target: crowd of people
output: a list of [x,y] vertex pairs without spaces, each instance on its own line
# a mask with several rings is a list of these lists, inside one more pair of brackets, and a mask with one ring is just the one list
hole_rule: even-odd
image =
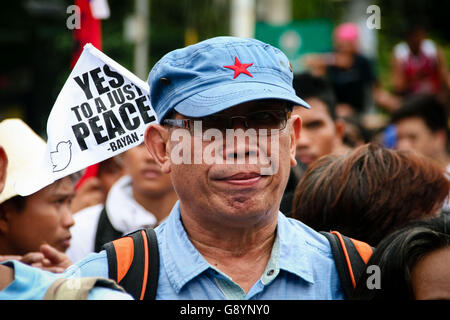
[[[45,150],[45,141],[19,119],[5,119],[0,124],[0,260],[0,299],[47,299],[51,298],[126,299],[146,297],[146,284],[135,297],[121,283],[128,276],[143,284],[149,275],[143,281],[132,267],[123,272],[121,267],[149,257],[130,240],[126,235],[148,227],[155,231],[158,269],[154,299],[450,299],[450,258],[449,205],[450,171],[448,123],[450,77],[438,46],[426,37],[422,27],[416,26],[407,32],[405,41],[393,49],[393,91],[383,90],[369,60],[358,52],[358,28],[352,24],[343,24],[334,33],[335,53],[307,58],[309,71],[294,75],[286,56],[277,48],[253,39],[217,37],[167,53],[153,68],[149,75],[150,99],[159,121],[148,126],[143,143],[86,170],[82,174],[65,177],[26,197],[15,192],[14,181],[37,169],[35,161]],[[241,145],[224,143],[216,152],[230,162],[177,163],[171,157],[174,150],[198,152],[191,141],[173,141],[170,135],[176,130],[188,130],[192,141],[199,138],[201,149],[207,148],[209,143],[192,131],[195,119],[204,123],[202,134],[213,127],[223,134],[230,129],[254,129],[257,136],[263,128],[271,143],[263,145],[247,137]],[[338,261],[328,240],[320,231],[332,231],[367,244],[373,251],[350,296],[346,295]],[[370,98],[390,116],[385,130],[372,135],[362,121]],[[380,269],[379,286],[368,286],[373,265]],[[75,279],[86,281],[85,290],[65,282]],[[111,242],[116,251],[113,258],[105,249]],[[394,133],[387,144],[387,129],[393,129]],[[273,168],[270,174],[263,168],[265,163]],[[118,255],[125,250],[125,259]]]

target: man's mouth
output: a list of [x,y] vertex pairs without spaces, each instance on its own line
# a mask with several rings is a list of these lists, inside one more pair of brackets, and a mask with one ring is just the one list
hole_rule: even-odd
[[66,238],[62,239],[59,243],[59,244],[64,252],[66,250],[70,247],[71,241],[71,236],[67,236]]
[[255,184],[263,178],[259,173],[255,173],[251,172],[253,173],[237,173],[232,175],[217,179],[217,181],[219,181],[235,185],[244,186],[250,186]]
[[315,157],[313,155],[309,154],[299,154],[301,155],[297,155],[296,158],[301,161],[301,162],[305,164],[309,164],[314,161]]
[[142,176],[146,178],[147,179],[153,179],[157,178],[162,175],[162,173],[159,167],[153,166],[148,166],[144,168],[141,171]]

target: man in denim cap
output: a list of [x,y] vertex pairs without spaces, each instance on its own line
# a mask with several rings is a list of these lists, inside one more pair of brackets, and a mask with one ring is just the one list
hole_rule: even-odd
[[[172,181],[179,198],[166,221],[155,229],[158,240],[160,267],[156,299],[340,299],[344,297],[329,243],[325,237],[298,221],[286,217],[278,209],[289,175],[290,167],[295,165],[295,141],[300,137],[301,117],[289,115],[293,105],[309,106],[295,94],[292,84],[293,74],[287,57],[278,49],[256,40],[230,37],[217,37],[169,53],[156,64],[149,75],[151,102],[158,116],[159,124],[152,124],[146,129],[145,142],[149,151],[165,173],[171,173]],[[83,259],[67,270],[67,274],[77,272],[82,276],[108,276],[107,254],[103,251]]]

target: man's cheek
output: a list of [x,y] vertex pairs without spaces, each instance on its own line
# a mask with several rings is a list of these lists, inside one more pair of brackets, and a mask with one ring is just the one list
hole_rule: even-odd
[[[285,162],[289,163],[290,159],[293,157],[295,158],[295,145],[291,146],[290,136],[285,134],[281,134],[278,132],[274,132],[269,136],[267,136],[268,142],[266,152],[267,161],[268,165],[261,167],[261,175],[276,175],[280,169],[280,162]],[[289,168],[289,164],[285,165]],[[260,142],[260,148],[261,146],[261,140]],[[259,149],[263,151],[263,148]]]
[[192,137],[188,131],[184,129],[176,129],[171,132],[170,141],[169,157],[172,165],[191,164],[193,156],[192,153],[192,148],[193,144],[192,141]]

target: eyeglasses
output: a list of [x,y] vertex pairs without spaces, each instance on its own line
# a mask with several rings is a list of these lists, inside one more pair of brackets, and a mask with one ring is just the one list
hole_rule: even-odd
[[202,133],[210,129],[217,129],[224,132],[228,129],[232,129],[236,126],[234,120],[240,119],[245,129],[254,129],[257,131],[261,129],[266,129],[269,135],[271,130],[281,130],[285,128],[287,124],[287,121],[290,117],[291,112],[284,110],[265,110],[250,113],[244,116],[232,116],[224,114],[217,114],[201,118],[185,119],[166,119],[162,122],[169,125],[187,129],[193,134],[195,122],[201,122]]

